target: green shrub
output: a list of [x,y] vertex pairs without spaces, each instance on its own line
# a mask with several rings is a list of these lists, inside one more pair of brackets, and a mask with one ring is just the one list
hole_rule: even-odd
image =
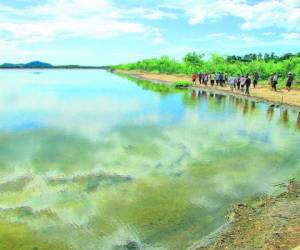
[[260,76],[260,80],[267,81],[272,73],[276,72],[278,74],[281,85],[285,84],[288,72],[292,72],[296,79],[294,86],[299,87],[300,83],[300,53],[294,55],[292,54],[287,54],[280,57],[273,54],[265,54],[264,58],[261,54],[251,54],[243,56],[235,56],[223,57],[217,54],[211,54],[207,60],[204,60],[203,54],[201,54],[194,52],[190,52],[180,62],[167,56],[163,56],[159,58],[146,59],[138,62],[111,66],[112,69],[133,70],[139,70],[149,72],[172,74],[179,74],[190,75],[197,72],[204,72],[208,73],[223,72],[236,75],[239,74],[243,75],[248,74],[252,75],[256,70]]

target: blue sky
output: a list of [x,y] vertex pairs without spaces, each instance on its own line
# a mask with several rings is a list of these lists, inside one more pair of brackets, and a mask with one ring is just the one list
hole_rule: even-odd
[[300,52],[300,0],[294,0],[150,0],[22,0],[0,0],[0,63],[9,62],[25,62],[35,60],[39,60],[57,64],[70,64],[103,65],[127,62],[164,55],[179,59],[186,53],[190,51],[197,51],[208,55],[212,52],[216,52],[222,55],[241,54],[256,52],[274,52],[278,54],[289,52]]

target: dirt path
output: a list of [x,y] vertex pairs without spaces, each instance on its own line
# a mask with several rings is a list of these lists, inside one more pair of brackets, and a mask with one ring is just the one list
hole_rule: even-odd
[[[270,87],[262,86],[257,87],[255,90],[252,86],[250,90],[250,96],[258,98],[270,102],[280,104],[285,104],[300,107],[300,89],[294,89],[289,92],[285,89],[280,89],[276,92],[272,91]],[[182,75],[160,74],[148,73],[150,72],[131,71],[118,70],[115,72],[125,74],[141,79],[159,81],[167,84],[173,83],[179,81],[186,81],[191,82],[191,78]],[[228,85],[225,87],[220,87],[216,86],[212,87],[207,87],[207,89],[211,89],[226,92],[231,92]],[[204,85],[197,84],[196,86],[201,88],[205,88]],[[234,91],[235,94],[244,94],[239,91]]]

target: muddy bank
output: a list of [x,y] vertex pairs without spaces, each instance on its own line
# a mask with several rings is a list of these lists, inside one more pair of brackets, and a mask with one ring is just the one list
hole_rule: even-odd
[[248,204],[236,204],[231,207],[227,214],[227,223],[218,230],[190,247],[189,250],[214,249],[292,249],[300,247],[300,182],[291,180],[287,186],[287,191],[276,196],[261,198],[254,200]]
[[[251,85],[250,92],[251,98],[259,101],[273,104],[277,105],[281,105],[285,106],[300,109],[300,90],[294,89],[289,92],[284,89],[279,89],[277,92],[271,91],[270,87],[269,87],[264,84],[255,89]],[[146,72],[134,71],[115,70],[114,73],[124,74],[138,79],[145,80],[167,84],[171,84],[175,82],[191,82],[191,78],[183,75],[163,74],[158,74]],[[239,91],[235,91],[232,93],[228,85],[225,87],[221,87],[217,86],[211,87],[210,86],[206,87],[197,83],[196,87],[205,90],[216,92],[221,92],[226,94],[230,93],[239,96],[246,96]]]

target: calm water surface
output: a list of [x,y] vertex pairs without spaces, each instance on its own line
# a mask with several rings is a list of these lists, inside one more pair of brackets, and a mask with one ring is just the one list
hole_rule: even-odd
[[38,72],[34,70],[0,70],[0,249],[7,249],[84,249],[134,249],[138,246],[145,249],[184,249],[223,224],[226,211],[233,202],[246,202],[258,195],[280,192],[272,184],[286,181],[300,176],[300,111],[273,107],[241,98],[211,94],[206,92],[178,91],[170,90],[164,86],[150,84],[144,81],[133,81],[99,70],[47,70]]

